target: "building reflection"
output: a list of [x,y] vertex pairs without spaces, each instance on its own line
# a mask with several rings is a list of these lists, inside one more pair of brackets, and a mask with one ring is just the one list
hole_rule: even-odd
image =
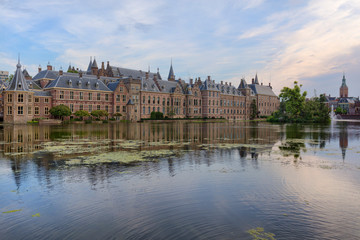
[[346,150],[348,147],[348,127],[346,122],[342,123],[339,128],[340,129],[339,136],[339,146],[341,149],[343,162],[344,160],[345,162]]

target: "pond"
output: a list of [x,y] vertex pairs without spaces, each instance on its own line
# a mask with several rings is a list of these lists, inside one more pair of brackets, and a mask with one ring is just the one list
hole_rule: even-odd
[[263,122],[195,122],[176,121],[163,123],[137,123],[77,124],[54,126],[20,125],[0,125],[0,239],[360,239],[360,122],[334,122],[330,125],[276,125]]

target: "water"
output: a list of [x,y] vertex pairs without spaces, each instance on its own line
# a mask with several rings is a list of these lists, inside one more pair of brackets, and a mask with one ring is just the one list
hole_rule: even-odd
[[[273,233],[275,239],[360,239],[360,203],[360,123],[336,122],[329,126],[309,125],[273,125],[265,123],[204,123],[200,122],[188,123],[179,121],[170,123],[104,124],[53,126],[2,126],[0,133],[1,149],[0,172],[0,239],[255,239],[248,231],[260,227],[267,233]],[[22,210],[17,212],[3,213],[12,210]]]

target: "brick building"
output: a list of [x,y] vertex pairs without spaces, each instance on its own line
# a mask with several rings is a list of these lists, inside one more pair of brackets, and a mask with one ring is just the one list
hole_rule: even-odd
[[176,118],[197,117],[218,118],[222,117],[231,120],[250,119],[250,105],[254,98],[258,104],[259,115],[269,115],[279,107],[279,100],[272,90],[271,86],[264,86],[259,84],[257,74],[251,85],[247,84],[244,78],[238,87],[226,82],[217,83],[209,76],[204,82],[200,78],[190,79],[188,83],[181,79],[175,79],[173,68],[171,63],[168,79],[162,80],[159,70],[155,73],[148,71],[135,70],[113,66],[108,62],[106,68],[103,61],[99,69],[95,58],[90,60],[87,71],[76,73],[77,69],[70,66],[67,73],[62,70],[54,71],[49,63],[45,71],[40,68],[38,72],[30,81],[27,72],[21,70],[20,62],[18,63],[16,72],[12,81],[7,89],[3,91],[4,103],[4,122],[15,123],[25,123],[35,118],[50,118],[49,110],[54,106],[62,104],[67,105],[74,114],[78,110],[85,110],[89,112],[96,110],[106,110],[110,116],[121,114],[121,118],[133,121],[137,121],[150,117],[151,112],[161,112],[166,116]]

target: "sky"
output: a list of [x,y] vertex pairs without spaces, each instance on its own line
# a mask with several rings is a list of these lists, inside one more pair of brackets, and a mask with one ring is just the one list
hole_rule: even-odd
[[0,0],[0,69],[14,73],[19,53],[23,65],[33,77],[36,73],[39,65],[44,69],[49,62],[57,70],[61,67],[66,70],[70,64],[85,71],[91,56],[95,56],[98,63],[109,61],[111,65],[135,69],[150,70],[155,72],[158,67],[163,78],[167,78],[171,59],[176,77],[186,80],[199,77],[204,80],[208,75],[217,82],[223,81],[238,85],[243,76],[249,84],[257,72],[260,81],[267,86],[270,82],[277,95],[284,86],[292,87],[295,80],[302,84],[302,90],[307,91],[309,97],[323,93],[338,97],[343,73],[345,73],[350,96],[360,96],[360,0],[290,0],[286,1],[264,0],[173,0],[107,0],[101,1],[61,0],[36,1]]

